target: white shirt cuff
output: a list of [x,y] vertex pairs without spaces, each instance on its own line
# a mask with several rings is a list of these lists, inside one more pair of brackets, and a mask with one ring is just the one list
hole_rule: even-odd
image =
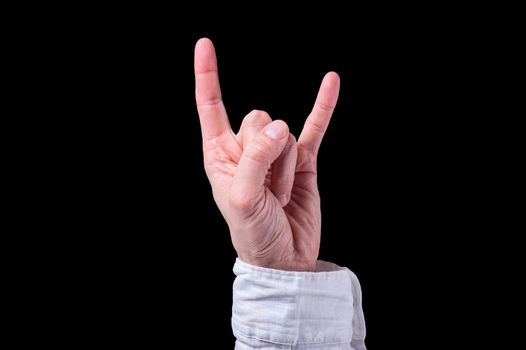
[[317,272],[295,272],[270,269],[249,265],[237,259],[233,269],[236,276],[233,289],[233,303],[232,326],[237,340],[245,345],[237,344],[236,349],[250,349],[249,345],[256,346],[275,344],[277,348],[295,346],[300,349],[304,346],[310,349],[364,349],[365,325],[361,302],[361,289],[357,278],[349,269],[322,261],[317,261]]

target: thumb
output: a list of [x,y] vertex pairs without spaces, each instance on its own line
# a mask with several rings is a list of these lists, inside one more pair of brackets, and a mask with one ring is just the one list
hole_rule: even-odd
[[271,164],[276,160],[283,150],[287,142],[289,134],[289,130],[287,124],[282,121],[278,120],[269,124],[255,137],[250,141],[244,150],[238,165],[233,181],[230,193],[230,203],[232,207],[241,211],[249,211],[254,208],[258,200],[258,196],[263,193],[266,176]]

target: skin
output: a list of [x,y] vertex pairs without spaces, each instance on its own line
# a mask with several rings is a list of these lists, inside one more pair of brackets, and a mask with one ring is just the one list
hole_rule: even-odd
[[204,37],[197,42],[195,52],[196,99],[202,133],[205,169],[212,188],[215,201],[229,227],[233,244],[240,259],[247,263],[258,266],[291,271],[315,271],[320,244],[321,226],[320,198],[317,183],[317,156],[320,145],[331,118],[338,97],[340,81],[336,73],[330,72],[325,75],[313,108],[306,121],[298,141],[289,132],[287,124],[280,120],[273,121],[266,112],[254,110],[245,117],[237,135],[232,131],[221,96],[215,51],[212,42]]

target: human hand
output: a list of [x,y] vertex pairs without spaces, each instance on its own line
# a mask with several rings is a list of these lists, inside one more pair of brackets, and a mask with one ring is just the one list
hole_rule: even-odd
[[212,187],[214,198],[229,227],[233,244],[240,260],[253,265],[290,271],[314,271],[320,245],[321,223],[320,198],[317,183],[317,156],[319,147],[337,101],[340,81],[337,73],[331,72],[324,77],[314,106],[306,121],[298,142],[289,132],[287,124],[280,120],[272,121],[267,113],[254,110],[245,117],[237,135],[232,131],[221,96],[215,52],[212,42],[205,38],[197,42],[195,52],[196,99],[202,133],[205,170]]

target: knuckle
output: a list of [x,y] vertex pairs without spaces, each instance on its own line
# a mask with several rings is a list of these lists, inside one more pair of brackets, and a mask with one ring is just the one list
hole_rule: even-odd
[[334,109],[334,106],[328,104],[323,102],[318,101],[317,103],[316,101],[316,105],[322,110],[332,113]]
[[230,193],[229,200],[230,206],[235,209],[244,212],[250,211],[254,205],[254,198],[249,192],[241,190],[235,190]]
[[284,185],[292,184],[294,181],[295,175],[292,173],[288,174],[282,174],[277,178],[273,179],[273,184]]
[[247,120],[253,123],[257,123],[259,124],[266,123],[271,121],[271,117],[270,116],[267,112],[259,110],[253,110],[245,117]]
[[321,124],[317,122],[311,120],[308,124],[310,129],[311,130],[318,134],[324,134],[326,130],[326,128]]
[[297,143],[293,135],[290,135],[287,143],[285,146],[283,153],[284,153],[297,150]]

